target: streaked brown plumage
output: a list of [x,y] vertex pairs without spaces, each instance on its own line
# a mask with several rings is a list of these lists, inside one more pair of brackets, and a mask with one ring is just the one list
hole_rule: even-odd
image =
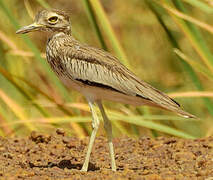
[[[97,103],[100,109],[103,108],[101,102],[103,100],[107,100],[140,106],[138,105],[146,105],[158,107],[172,111],[185,117],[193,118],[194,116],[182,110],[177,102],[155,88],[141,80],[133,73],[120,63],[118,59],[109,53],[104,51],[81,43],[73,38],[71,34],[71,29],[69,17],[66,13],[56,10],[49,11],[47,10],[43,10],[36,15],[35,22],[31,25],[24,27],[17,31],[17,33],[26,33],[37,30],[44,31],[50,31],[54,33],[49,39],[47,43],[46,54],[48,63],[49,63],[53,70],[64,83],[69,86],[82,93],[86,97],[90,104],[91,110],[93,112],[92,104]],[[106,122],[105,123],[108,134],[110,136],[111,126],[105,117]],[[112,169],[115,170],[115,165],[112,161]],[[104,110],[102,109],[103,116],[106,116]],[[86,164],[83,170],[87,170]],[[93,119],[95,119],[94,114],[93,115]]]

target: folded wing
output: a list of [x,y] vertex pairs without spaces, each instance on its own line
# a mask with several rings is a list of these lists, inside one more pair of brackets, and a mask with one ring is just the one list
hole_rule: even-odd
[[[93,48],[88,46],[84,46],[77,44],[71,47],[67,47],[66,52],[68,58],[64,59],[68,62],[64,63],[71,77],[77,80],[84,81],[92,83],[101,84],[110,87],[115,90],[130,96],[137,96],[144,99],[149,100],[153,103],[165,109],[173,111],[185,117],[194,117],[194,116],[182,110],[177,102],[165,94],[154,88],[150,85],[141,80],[128,69],[118,61],[115,57],[108,53],[99,49]],[[73,48],[77,48],[77,51],[73,50]]]

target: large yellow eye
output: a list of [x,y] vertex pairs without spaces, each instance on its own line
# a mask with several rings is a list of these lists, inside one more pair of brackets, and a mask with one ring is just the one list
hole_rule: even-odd
[[58,21],[58,17],[57,16],[53,16],[49,18],[48,21],[50,24],[54,24]]

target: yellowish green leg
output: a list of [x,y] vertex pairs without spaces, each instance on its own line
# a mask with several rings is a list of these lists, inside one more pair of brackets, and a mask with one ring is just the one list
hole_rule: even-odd
[[88,101],[89,105],[92,115],[92,125],[93,129],[90,139],[88,148],[85,160],[82,168],[81,171],[87,171],[88,169],[89,162],[90,156],[94,142],[96,135],[97,132],[99,127],[100,122],[98,118],[97,114],[95,110],[94,103],[90,101]]
[[102,103],[100,102],[101,101],[97,102],[99,108],[101,112],[104,122],[104,127],[106,131],[108,139],[109,148],[111,160],[111,167],[113,171],[116,171],[116,165],[115,161],[114,150],[112,140],[112,127],[111,123],[108,118],[103,107]]

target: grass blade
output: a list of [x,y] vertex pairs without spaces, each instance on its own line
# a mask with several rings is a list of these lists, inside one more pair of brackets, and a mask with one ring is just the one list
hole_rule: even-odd
[[198,8],[207,13],[212,13],[213,11],[213,7],[210,6],[203,2],[199,0],[183,0],[186,2]]
[[93,26],[100,42],[103,49],[106,50],[107,50],[107,47],[104,40],[103,36],[96,20],[96,18],[93,10],[92,9],[91,5],[89,1],[90,0],[82,0],[82,4],[83,3],[89,18],[89,19]]
[[205,67],[199,63],[193,60],[192,60],[184,54],[179,50],[178,49],[174,49],[174,52],[189,64],[197,71],[201,73],[208,78],[208,79],[213,80],[213,73],[210,71]]
[[95,13],[99,22],[107,36],[109,41],[110,41],[113,49],[122,63],[126,65],[128,67],[130,67],[129,61],[128,60],[118,40],[117,39],[115,34],[112,28],[105,12],[99,0],[87,0],[91,5],[92,9]]
[[147,128],[156,130],[162,132],[172,135],[179,137],[193,139],[197,138],[196,137],[188,134],[179,130],[177,130],[168,126],[167,126],[153,122],[149,121],[142,121],[144,120],[137,121],[135,120],[133,121],[129,119],[122,119],[122,121],[123,121],[134,124],[140,126],[146,127]]
[[182,92],[174,93],[170,93],[169,96],[173,98],[184,97],[213,97],[213,92],[209,91],[193,91],[189,92]]
[[[32,96],[27,92],[17,83],[14,80],[12,76],[13,75],[10,75],[7,71],[0,67],[0,74],[10,82],[24,97],[31,102],[35,101],[34,100]],[[45,116],[49,116],[49,113],[44,109],[42,107],[35,103],[33,103],[33,104],[40,113]]]
[[[188,39],[190,40],[191,44],[200,56],[209,69],[213,70],[213,56],[208,47],[203,37],[195,25],[189,22],[176,17],[172,13],[171,15],[182,30]],[[174,3],[177,8],[178,9],[182,12],[186,14],[187,12],[182,2],[178,0],[175,0]],[[171,6],[170,2],[169,2],[166,0],[164,1],[166,5],[170,5]]]
[[[133,122],[132,119],[132,117],[122,116],[114,114],[110,114],[109,117],[111,120],[116,121],[121,121],[126,122],[132,124],[132,123],[136,125],[152,129],[162,132],[179,137],[186,138],[194,139],[196,137],[183,132],[167,126],[159,124],[155,122],[147,121],[143,120],[140,115],[137,119],[136,116]],[[84,117],[78,116],[76,117],[64,117],[46,118],[32,119],[28,119],[27,122],[32,123],[36,122],[39,123],[66,123],[71,121],[72,122],[91,122],[91,117]],[[25,123],[23,122],[25,121],[19,122],[21,121],[16,121],[12,123],[15,124]],[[0,126],[4,126],[4,123],[3,125]]]
[[180,18],[196,25],[202,28],[211,33],[213,33],[213,27],[210,25],[196,19],[192,17],[177,10],[171,7],[164,4],[162,4],[163,7],[170,12],[176,16]]
[[[0,124],[4,124],[6,121],[7,123],[11,122],[11,120],[8,116],[8,114],[3,107],[0,106]],[[3,127],[1,128],[2,136],[7,135],[13,133],[13,131],[14,127],[8,126]]]
[[[15,102],[8,96],[7,96],[5,92],[3,92],[0,88],[0,97],[5,103],[5,105],[6,103],[9,108],[10,106],[10,108],[16,116],[17,117],[21,120],[27,119],[28,117],[24,110],[23,110],[21,106],[20,106]],[[31,130],[32,131],[37,129],[34,126],[34,125],[31,124],[27,122],[23,124],[26,126],[29,130]]]
[[48,3],[44,0],[36,0],[42,7],[46,9],[50,9],[50,7]]

